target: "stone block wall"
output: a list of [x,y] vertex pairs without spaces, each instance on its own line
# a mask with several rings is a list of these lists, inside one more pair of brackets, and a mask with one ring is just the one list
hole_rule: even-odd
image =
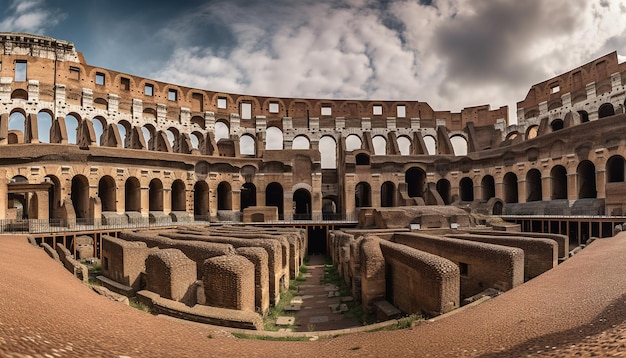
[[196,266],[195,262],[186,257],[180,250],[174,249],[164,249],[149,254],[145,262],[146,270],[146,289],[156,293],[165,298],[191,304],[195,303],[195,292],[191,292],[190,288],[193,287],[196,280]]
[[369,236],[360,242],[361,264],[361,300],[364,311],[368,314],[373,314],[374,310],[373,304],[377,301],[385,299],[386,291],[385,259],[381,250],[378,237]]
[[270,304],[269,281],[268,258],[267,252],[263,248],[251,247],[243,247],[236,249],[236,253],[246,258],[255,265],[255,311],[263,315],[265,315],[269,309]]
[[214,257],[204,261],[203,268],[204,273],[203,278],[206,300],[206,304],[210,306],[254,312],[255,310],[255,280],[254,265],[249,260],[242,256],[236,255]]
[[130,287],[135,291],[141,289],[141,274],[145,269],[145,263],[148,253],[148,246],[143,242],[133,242],[112,237],[107,235],[103,235],[101,252],[102,260],[102,275],[107,278]]

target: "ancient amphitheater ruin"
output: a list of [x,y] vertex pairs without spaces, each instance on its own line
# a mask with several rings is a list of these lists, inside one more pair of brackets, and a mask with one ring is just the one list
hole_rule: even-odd
[[47,37],[15,33],[0,33],[3,50],[0,62],[0,231],[7,234],[24,233],[78,276],[87,278],[86,268],[77,259],[95,258],[102,261],[101,285],[127,296],[138,296],[157,311],[207,323],[262,330],[261,319],[295,278],[307,254],[328,254],[353,295],[368,314],[390,319],[394,311],[439,316],[484,296],[507,291],[554,268],[596,238],[608,238],[621,229],[626,208],[626,68],[614,52],[531,87],[524,99],[517,103],[517,124],[509,124],[508,107],[491,110],[488,104],[467,108],[458,113],[435,109],[420,101],[335,100],[251,96],[184,87],[89,65],[71,43]]

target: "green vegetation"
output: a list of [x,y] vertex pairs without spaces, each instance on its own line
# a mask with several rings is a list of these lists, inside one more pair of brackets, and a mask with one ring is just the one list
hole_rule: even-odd
[[[339,273],[329,257],[327,257],[324,266],[324,275],[321,284],[332,284],[338,287],[338,289],[340,296],[351,296],[352,294],[350,289],[346,285],[344,281],[340,276]],[[344,314],[348,317],[358,319],[363,325],[375,322],[374,318],[366,315],[363,311],[362,305],[356,300],[345,302],[348,307],[348,311]]]
[[275,323],[278,317],[283,316],[293,317],[296,315],[292,312],[287,312],[284,310],[285,306],[289,305],[292,299],[298,294],[299,286],[306,280],[303,275],[309,271],[306,265],[309,259],[305,258],[304,263],[300,268],[298,277],[290,281],[289,289],[281,292],[280,301],[274,306],[269,308],[268,314],[264,317],[263,322],[264,330],[271,331],[277,331],[282,328],[293,328],[293,326],[277,326]]
[[150,313],[151,313],[151,311],[149,307],[142,303],[137,300],[136,297],[131,297],[133,298],[129,298],[129,304],[130,306],[145,312]]
[[281,336],[277,337],[264,335],[257,335],[242,333],[234,332],[231,334],[237,338],[244,339],[266,340],[267,341],[307,341],[311,339],[311,337],[303,336]]
[[397,330],[409,328],[413,327],[419,324],[425,320],[421,315],[417,314],[411,314],[411,315],[398,319],[398,322],[395,324],[383,327],[376,329],[366,331],[369,332],[373,332],[382,331]]

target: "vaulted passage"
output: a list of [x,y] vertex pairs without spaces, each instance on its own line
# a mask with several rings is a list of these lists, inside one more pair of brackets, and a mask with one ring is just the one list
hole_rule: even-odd
[[579,163],[577,170],[578,178],[578,194],[579,199],[590,198],[597,198],[596,180],[595,165],[590,161],[586,160]]
[[311,196],[309,192],[305,189],[299,189],[294,192],[293,198],[294,204],[294,219],[299,220],[311,220]]
[[460,186],[459,190],[460,190],[461,201],[470,202],[474,200],[474,187],[473,182],[471,178],[466,177],[462,179],[461,180],[459,186]]
[[537,201],[541,201],[542,199],[541,173],[536,169],[532,169],[527,172],[526,180],[527,202]]
[[405,172],[405,181],[407,185],[408,197],[422,197],[424,192],[424,188],[426,180],[426,174],[423,169],[417,168],[411,168]]
[[85,219],[90,217],[89,212],[89,183],[87,178],[81,175],[77,175],[72,178],[71,194],[71,198],[74,208],[77,219]]
[[513,173],[507,173],[503,179],[504,199],[505,203],[518,203],[518,181],[517,176]]
[[610,158],[607,162],[606,169],[607,182],[611,183],[614,182],[625,182],[625,161],[623,157],[619,155],[615,155]]
[[198,181],[194,186],[194,216],[196,220],[205,220],[205,221],[209,219],[209,189],[207,183],[203,181]]
[[100,179],[98,186],[98,195],[101,201],[102,209],[103,212],[112,212],[116,211],[116,189],[115,180],[110,176],[105,176]]
[[567,199],[568,195],[567,180],[567,175],[565,167],[558,165],[551,170],[551,184],[552,190],[551,199],[555,200],[558,199]]
[[137,178],[131,177],[126,180],[125,187],[125,212],[141,212],[141,201],[140,184]]
[[172,183],[171,198],[171,211],[186,211],[186,195],[185,184],[182,180],[178,179]]
[[366,182],[361,182],[356,185],[355,191],[355,208],[366,207],[371,207],[371,186]]
[[446,179],[441,179],[437,182],[436,187],[436,189],[439,194],[446,205],[449,205],[451,202],[450,195],[450,191],[451,187],[450,182]]
[[284,217],[283,190],[283,187],[278,183],[274,182],[269,184],[266,188],[266,201],[265,206],[274,206],[278,208],[279,219],[283,219]]
[[483,178],[481,182],[482,198],[483,201],[487,201],[492,198],[495,197],[495,181],[493,177],[494,176],[488,175],[484,177]]
[[381,186],[381,207],[394,207],[395,205],[395,185],[393,182],[387,181]]
[[244,183],[241,188],[240,199],[240,206],[242,212],[246,207],[257,206],[256,199],[256,186],[251,183]]
[[149,211],[156,212],[163,211],[163,187],[162,182],[158,179],[152,179],[149,185]]
[[232,192],[231,185],[226,182],[222,182],[218,185],[217,192],[218,210],[232,210]]

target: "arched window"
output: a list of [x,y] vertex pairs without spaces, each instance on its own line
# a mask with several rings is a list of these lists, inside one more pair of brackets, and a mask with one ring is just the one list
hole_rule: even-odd
[[279,219],[283,220],[284,216],[284,212],[283,207],[284,209],[283,198],[283,188],[281,184],[274,182],[267,185],[265,192],[266,192],[266,199],[265,206],[274,206],[278,208]]
[[295,137],[292,143],[292,149],[310,149],[310,143],[309,139],[305,136],[301,135]]
[[526,138],[527,140],[534,139],[536,136],[537,138],[538,130],[538,126],[534,125],[528,128],[526,132]]
[[50,113],[44,111],[40,111],[37,116],[38,138],[41,143],[50,143],[50,133],[52,125],[52,118]]
[[518,180],[517,176],[513,173],[506,173],[503,179],[504,199],[505,203],[517,203],[519,199],[518,198]]
[[282,130],[277,127],[269,127],[266,131],[266,139],[265,148],[268,150],[281,150],[284,148],[283,143],[283,134]]
[[432,136],[428,135],[423,137],[423,139],[428,153],[424,153],[426,154],[431,155],[436,155],[437,153],[437,147],[435,138]]
[[361,182],[356,185],[355,192],[355,208],[366,207],[371,207],[371,188],[368,182]]
[[172,183],[171,192],[171,211],[186,211],[186,185],[182,180],[178,179]]
[[293,196],[294,206],[294,220],[311,220],[311,196],[309,192],[305,189],[299,189],[294,192]]
[[590,198],[597,198],[596,179],[595,166],[590,160],[585,160],[580,162],[577,169],[578,183],[578,195],[579,199]]
[[346,144],[346,151],[350,151],[359,150],[362,148],[362,143],[361,139],[358,135],[352,134],[347,137],[345,142]]
[[106,175],[101,178],[98,185],[98,196],[101,202],[103,212],[116,212],[116,187],[115,180],[110,176]]
[[616,113],[615,112],[613,105],[610,103],[604,103],[599,107],[598,112],[598,117],[601,118],[612,116]]
[[564,199],[568,199],[567,176],[566,168],[560,165],[557,165],[551,169],[551,190],[552,188],[551,197],[552,200]]
[[243,155],[254,156],[256,153],[256,143],[254,138],[250,135],[242,135],[240,138],[240,154]]
[[125,212],[141,212],[141,192],[140,183],[138,179],[134,177],[131,177],[126,180],[125,185]]
[[226,123],[225,124],[223,121],[219,121],[215,123],[215,142],[219,142],[220,139],[228,139],[229,137],[229,128]]
[[409,155],[411,152],[411,140],[405,136],[401,136],[397,138],[398,148],[400,152],[401,155]]
[[624,182],[626,177],[625,172],[625,166],[624,162],[625,162],[624,158],[620,155],[616,155],[609,158],[606,165],[606,172],[607,182]]
[[457,135],[456,136],[452,136],[450,139],[454,152],[455,155],[458,156],[467,155],[468,149],[467,141],[463,136]]
[[227,182],[222,182],[218,184],[217,192],[218,206],[218,210],[232,210],[232,192],[231,185]]
[[163,211],[163,185],[160,180],[155,178],[150,181],[149,186],[149,211],[154,212],[158,212]]
[[542,191],[541,174],[539,170],[535,169],[532,169],[527,172],[526,178],[526,182],[527,202],[538,201],[542,201]]
[[406,171],[405,176],[405,181],[407,185],[408,197],[422,197],[424,191],[426,179],[426,173],[420,168],[411,168]]
[[75,213],[77,219],[85,219],[90,218],[90,211],[89,204],[90,200],[89,193],[89,184],[88,180],[85,176],[81,175],[77,175],[72,178],[71,189],[71,198]]
[[551,123],[550,125],[553,132],[560,130],[564,128],[564,123],[562,119],[554,119]]
[[372,137],[372,141],[374,148],[374,155],[386,155],[387,153],[387,148],[386,150],[387,145],[387,141],[384,136],[379,135]]
[[75,116],[70,114],[65,117],[65,121],[67,134],[68,138],[68,144],[77,144],[77,133],[79,124],[79,120]]
[[337,169],[337,156],[336,149],[337,145],[335,139],[330,136],[323,136],[319,142],[319,149],[321,156],[321,169]]
[[451,187],[450,182],[446,179],[441,179],[437,182],[436,187],[436,189],[439,194],[444,202],[444,204],[449,205],[451,202],[451,194],[450,196]]
[[470,202],[474,200],[474,185],[472,179],[468,177],[463,177],[465,178],[462,178],[459,184],[460,193],[461,201]]
[[209,187],[205,181],[198,181],[194,186],[194,219],[198,220],[209,221]]
[[481,183],[482,199],[483,201],[487,201],[492,198],[495,197],[495,181],[492,175],[487,175],[482,178]]
[[381,189],[381,202],[380,206],[383,207],[394,207],[395,205],[395,185],[392,181],[387,181],[382,184]]
[[256,186],[252,183],[247,182],[242,185],[240,195],[240,210],[242,211],[246,208],[256,206]]
[[102,145],[101,141],[103,132],[105,127],[106,127],[106,122],[103,118],[99,117],[96,117],[92,119],[92,126],[93,124],[95,139],[94,137],[95,142],[98,146]]

